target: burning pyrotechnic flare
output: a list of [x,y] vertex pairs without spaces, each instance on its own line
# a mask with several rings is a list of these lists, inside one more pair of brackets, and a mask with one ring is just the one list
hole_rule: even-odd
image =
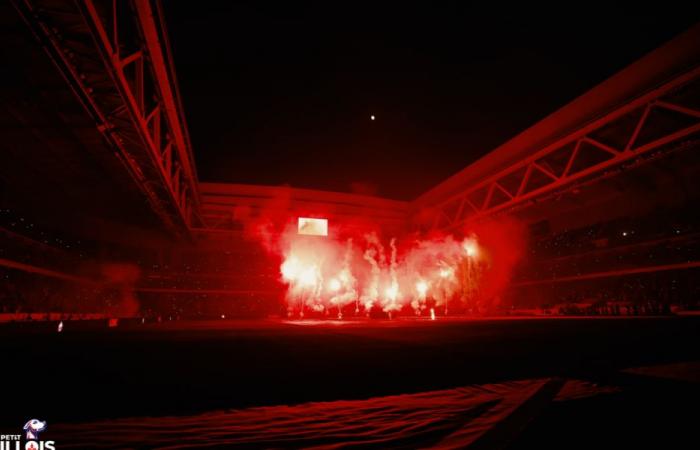
[[328,289],[333,292],[337,292],[341,288],[341,284],[339,280],[334,278],[335,279],[331,279],[328,284]]
[[297,258],[291,257],[284,261],[281,267],[281,272],[284,280],[291,282],[296,281],[299,274],[301,265]]
[[416,284],[416,291],[418,292],[419,298],[425,298],[426,294],[428,290],[428,285],[425,281],[421,280],[419,280]]
[[442,278],[448,278],[452,276],[454,272],[451,268],[441,268],[439,272],[439,276]]
[[468,257],[473,258],[478,257],[479,252],[478,245],[474,237],[469,237],[464,240],[462,245]]
[[317,281],[317,270],[315,266],[311,266],[302,270],[299,276],[299,283],[303,286],[311,287],[315,285]]
[[397,273],[397,249],[395,239],[390,240],[391,254],[389,273],[390,277],[390,284],[386,291],[386,301],[383,308],[385,312],[389,312],[391,318],[391,311],[396,310],[400,310],[401,306],[398,301],[401,294],[399,288]]
[[369,311],[377,300],[379,293],[379,280],[381,273],[380,265],[377,259],[378,250],[375,247],[376,236],[366,236],[369,245],[363,255],[363,259],[368,262],[371,268],[371,273],[366,287],[361,298],[361,302],[368,313]]
[[367,315],[377,306],[390,315],[409,306],[418,314],[425,312],[433,319],[436,309],[459,303],[464,307],[470,307],[492,293],[485,293],[483,283],[491,280],[485,276],[493,266],[493,247],[482,247],[475,234],[459,239],[449,236],[406,242],[399,247],[395,238],[389,241],[389,246],[385,248],[377,234],[371,233],[364,236],[354,253],[352,239],[341,241],[331,235],[320,239],[313,236],[288,236],[288,246],[284,251],[285,258],[280,267],[282,281],[288,286],[287,297],[290,315],[300,314],[310,310],[328,313],[337,309],[338,317],[342,317],[344,307],[354,303],[356,314],[363,310]]

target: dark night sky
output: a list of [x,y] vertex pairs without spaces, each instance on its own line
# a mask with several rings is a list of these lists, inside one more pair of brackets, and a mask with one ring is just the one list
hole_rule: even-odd
[[488,7],[432,5],[391,7],[361,6],[358,2],[293,5],[289,2],[168,1],[164,4],[178,75],[200,179],[206,181],[287,185],[350,192],[369,192],[396,199],[412,199],[693,24],[698,18],[697,12],[669,6],[660,11],[586,4],[586,12],[576,17],[565,1],[561,9],[513,10],[503,5]]

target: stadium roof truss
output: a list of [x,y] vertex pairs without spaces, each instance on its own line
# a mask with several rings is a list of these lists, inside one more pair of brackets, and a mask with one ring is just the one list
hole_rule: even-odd
[[435,205],[437,211],[432,225],[433,229],[448,230],[459,226],[463,223],[526,204],[536,198],[573,186],[575,182],[602,175],[611,170],[661,151],[669,144],[678,142],[700,131],[700,66],[649,92],[549,145],[510,165],[506,168]]
[[49,0],[12,0],[16,7],[94,121],[96,125],[163,222],[178,234],[188,234],[193,220],[198,218],[199,193],[191,149],[159,2],[152,3],[148,0],[79,0],[72,2]]

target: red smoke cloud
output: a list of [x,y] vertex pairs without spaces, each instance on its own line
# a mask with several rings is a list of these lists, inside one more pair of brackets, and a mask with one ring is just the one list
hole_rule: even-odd
[[414,235],[386,236],[379,227],[363,220],[344,221],[329,220],[329,236],[305,236],[297,234],[297,217],[289,217],[289,196],[281,196],[270,203],[270,207],[260,211],[255,217],[245,217],[246,235],[257,240],[268,250],[281,258],[280,281],[287,287],[286,298],[289,316],[304,316],[313,315],[330,316],[382,314],[435,314],[449,311],[485,313],[500,305],[501,295],[509,282],[513,268],[522,255],[524,240],[521,226],[508,218],[469,227],[454,235],[443,234],[424,237]]

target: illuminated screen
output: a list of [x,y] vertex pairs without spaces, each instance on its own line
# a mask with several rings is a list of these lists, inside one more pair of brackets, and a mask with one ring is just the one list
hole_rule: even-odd
[[298,234],[305,235],[328,236],[328,220],[326,219],[309,218],[299,217],[298,220]]

